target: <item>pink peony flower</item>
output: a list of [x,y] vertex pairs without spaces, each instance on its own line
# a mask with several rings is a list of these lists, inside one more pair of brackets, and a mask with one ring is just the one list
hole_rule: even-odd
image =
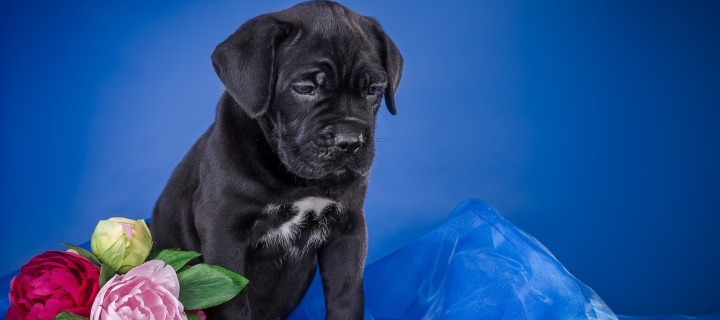
[[172,267],[159,260],[151,260],[130,270],[127,274],[113,276],[100,290],[92,306],[90,320],[141,320],[152,319],[156,320],[171,319],[187,319],[183,306],[178,299],[179,295],[179,283],[177,275]]
[[33,258],[26,264],[22,266],[18,275],[11,280],[9,298],[11,305],[6,314],[7,320],[22,319],[31,319],[50,320],[63,311],[67,311],[85,317],[89,316],[92,302],[99,289],[99,268],[81,256],[73,253],[58,251],[47,251]]

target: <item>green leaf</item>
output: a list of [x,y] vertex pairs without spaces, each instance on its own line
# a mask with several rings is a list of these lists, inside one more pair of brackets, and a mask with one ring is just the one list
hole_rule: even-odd
[[188,320],[200,320],[199,316],[192,312],[188,311],[186,311],[186,313]]
[[152,260],[162,260],[167,264],[173,267],[176,272],[182,268],[186,264],[191,260],[202,255],[198,252],[190,251],[183,251],[175,249],[167,249],[159,252]]
[[54,317],[53,320],[86,320],[90,318],[88,318],[73,314],[69,312],[65,311],[66,312],[63,312]]
[[70,249],[74,250],[97,266],[100,266],[101,264],[97,257],[92,253],[81,247],[62,242],[58,243],[64,246],[68,249]]
[[99,281],[99,286],[102,288],[110,279],[116,275],[116,270],[113,269],[113,268],[106,264],[102,264],[101,267]]
[[234,272],[221,267],[207,264],[199,264],[177,274],[180,284],[180,300],[184,307],[189,310],[204,309],[219,305],[230,300],[243,290],[247,284],[248,280]]

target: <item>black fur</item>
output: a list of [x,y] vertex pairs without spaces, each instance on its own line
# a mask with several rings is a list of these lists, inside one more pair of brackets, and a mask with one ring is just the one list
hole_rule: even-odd
[[[202,262],[224,266],[247,277],[251,281],[242,293],[226,304],[206,311],[209,319],[274,319],[286,317],[302,299],[319,263],[325,294],[328,319],[362,319],[364,308],[362,278],[366,254],[367,239],[363,207],[373,153],[375,120],[383,94],[389,111],[396,114],[394,96],[402,70],[402,57],[375,19],[362,16],[334,2],[313,1],[251,19],[217,47],[212,56],[213,66],[226,89],[217,106],[215,121],[177,166],[157,202],[151,224],[156,249],[177,248],[202,252]],[[329,234],[322,245],[308,245],[309,250],[298,257],[288,258],[286,248],[261,241],[264,236],[298,213],[292,211],[292,203],[306,197],[328,198],[336,203],[324,210],[322,217],[308,216],[293,245],[307,245],[310,230],[318,225],[328,226]],[[275,210],[267,210],[268,205],[275,205]]]

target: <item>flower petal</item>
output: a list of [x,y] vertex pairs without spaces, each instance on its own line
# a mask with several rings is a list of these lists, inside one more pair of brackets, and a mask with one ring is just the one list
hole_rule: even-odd
[[149,279],[154,283],[165,287],[175,298],[179,298],[179,282],[177,274],[171,266],[160,260],[152,260],[134,268],[127,273],[126,276],[137,277],[143,277]]

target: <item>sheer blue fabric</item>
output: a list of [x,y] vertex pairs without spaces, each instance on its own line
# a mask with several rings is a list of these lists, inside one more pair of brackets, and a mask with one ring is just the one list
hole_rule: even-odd
[[[616,319],[625,320],[670,320],[693,319],[701,320],[720,319],[720,313],[695,317],[677,316],[630,317],[615,315],[594,291],[571,275],[553,255],[539,242],[503,218],[485,202],[472,199],[464,202],[454,210],[445,223],[409,245],[367,266],[365,275],[366,319],[382,320],[399,319]],[[324,319],[325,309],[320,277],[316,276],[304,300],[289,318],[293,320],[309,320]],[[4,319],[4,311],[9,305],[7,295],[12,274],[0,280],[0,319]]]
[[[572,276],[542,244],[503,218],[485,202],[472,199],[464,202],[456,208],[444,224],[407,246],[368,266],[365,275],[365,294],[366,304],[365,319],[385,320],[409,319],[589,319],[658,320],[696,319],[701,320],[720,319],[720,313],[696,317],[674,316],[628,317],[615,315],[593,290]],[[289,319],[296,320],[324,319],[324,299],[320,280],[317,275],[306,297]]]
[[[573,277],[540,243],[505,220],[487,204],[479,200],[468,200],[461,204],[442,225],[406,247],[389,255],[367,267],[365,277],[366,307],[366,319],[613,319],[617,319],[608,306],[588,287]],[[321,319],[324,311],[321,285],[314,285],[306,298],[290,319]]]

